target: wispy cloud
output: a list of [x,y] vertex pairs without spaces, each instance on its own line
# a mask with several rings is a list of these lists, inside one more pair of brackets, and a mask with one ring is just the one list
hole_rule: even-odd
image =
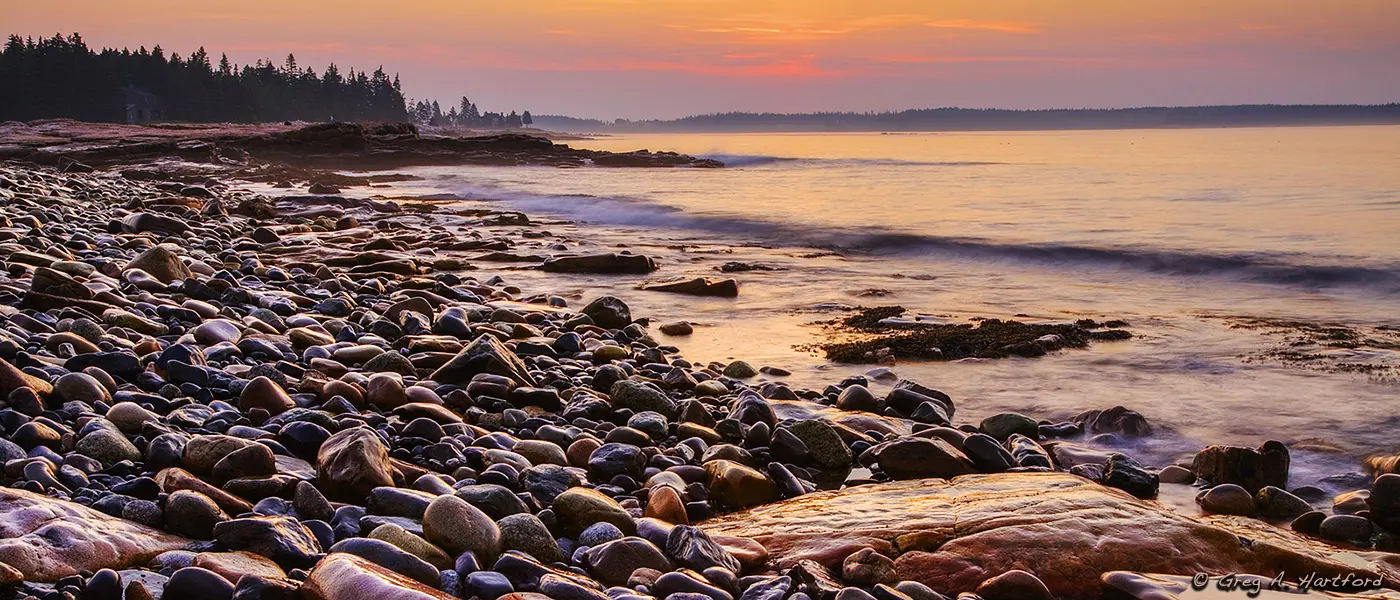
[[1055,63],[1078,64],[1109,63],[1117,62],[1116,59],[1099,57],[1047,56],[930,56],[896,55],[875,58],[873,62],[892,64],[948,64],[971,63]]
[[923,24],[927,27],[941,29],[980,30],[1016,34],[1027,34],[1038,33],[1041,27],[1032,23],[1005,21],[986,21],[967,19],[946,19],[942,20],[930,21]]

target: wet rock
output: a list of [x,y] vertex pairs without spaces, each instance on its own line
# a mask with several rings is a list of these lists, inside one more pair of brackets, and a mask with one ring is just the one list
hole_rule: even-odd
[[65,400],[83,402],[89,404],[94,404],[98,402],[111,402],[111,396],[106,387],[99,382],[93,377],[85,373],[67,373],[53,382],[53,391]]
[[597,480],[606,481],[621,474],[635,479],[641,478],[645,463],[645,458],[640,448],[634,445],[618,443],[607,443],[593,451],[588,460],[588,468],[590,477]]
[[1372,485],[1371,492],[1366,502],[1371,514],[1371,518],[1379,525],[1393,532],[1400,533],[1400,475],[1389,473],[1378,476]]
[[277,465],[276,460],[270,448],[261,444],[251,444],[228,454],[217,462],[211,472],[212,479],[217,482],[224,482],[243,477],[256,477],[273,475],[277,473]]
[[846,582],[857,585],[868,586],[883,583],[892,583],[895,577],[895,565],[894,561],[871,548],[863,548],[851,554],[842,561],[842,576]]
[[962,450],[979,472],[990,473],[1003,472],[1017,465],[1014,459],[1001,443],[988,435],[979,433],[968,436],[963,442]]
[[188,490],[197,492],[209,498],[227,513],[236,515],[253,511],[253,507],[248,502],[204,481],[199,479],[187,471],[176,467],[170,467],[157,473],[155,480],[164,492],[172,494],[180,490]]
[[609,397],[614,406],[620,408],[627,408],[636,412],[651,411],[656,412],[674,419],[678,413],[677,403],[659,389],[649,384],[632,380],[620,380],[613,384],[610,390]]
[[176,253],[168,245],[157,245],[146,250],[127,263],[123,270],[140,270],[165,283],[184,280],[191,277],[192,273]]
[[1035,420],[1018,413],[1004,413],[988,417],[982,420],[980,427],[981,432],[990,436],[999,441],[1006,441],[1012,434],[1020,434],[1035,440],[1038,436],[1039,425]]
[[43,396],[47,395],[53,391],[53,386],[46,381],[22,371],[4,359],[0,359],[0,395],[8,397],[16,391],[23,388],[28,388],[38,395]]
[[1124,490],[1139,498],[1149,499],[1157,497],[1159,486],[1159,479],[1157,474],[1150,472],[1135,460],[1123,454],[1114,454],[1105,462],[1102,484]]
[[671,523],[680,525],[689,524],[689,519],[684,502],[674,486],[668,485],[658,485],[652,489],[645,510],[644,516],[658,519]]
[[1093,410],[1080,413],[1073,420],[1088,432],[1094,434],[1111,433],[1127,437],[1145,437],[1152,434],[1152,427],[1141,414],[1121,406],[1117,406],[1106,410]]
[[1175,465],[1170,465],[1163,468],[1159,473],[1159,478],[1161,483],[1182,484],[1191,484],[1195,482],[1197,478],[1192,471],[1183,467]]
[[700,528],[687,525],[678,525],[671,530],[666,541],[666,554],[673,559],[678,566],[698,571],[718,567],[737,574],[742,570],[739,561],[723,547],[712,539]]
[[121,519],[114,518],[80,505],[10,488],[0,488],[0,563],[6,564],[22,573],[26,581],[50,583],[83,571],[93,572],[105,568],[119,569],[144,563],[160,553],[185,547],[189,540]]
[[165,518],[168,531],[197,539],[212,539],[213,529],[216,524],[228,520],[229,516],[210,498],[198,492],[187,490],[177,490],[167,498],[165,509]]
[[815,465],[820,468],[837,470],[849,468],[854,460],[850,449],[831,425],[819,420],[812,419],[799,421],[788,426],[787,430],[804,443]]
[[739,379],[744,379],[754,377],[759,374],[758,370],[748,363],[741,360],[729,363],[724,369],[723,374],[727,377]]
[[876,463],[884,473],[895,479],[912,479],[932,477],[948,478],[976,472],[976,467],[966,455],[941,439],[931,439],[907,437],[881,443],[868,450],[874,456]]
[[788,597],[793,587],[793,581],[791,577],[785,576],[778,576],[762,582],[756,583],[747,588],[739,598],[739,600],[782,600]]
[[295,407],[295,403],[283,388],[267,377],[256,377],[243,388],[239,398],[239,408],[245,411],[256,409],[262,409],[275,416]]
[[1234,484],[1224,484],[1213,487],[1201,493],[1197,499],[1202,508],[1208,512],[1215,514],[1249,516],[1256,514],[1256,508],[1253,495],[1242,487]]
[[595,490],[579,487],[573,487],[555,497],[552,507],[562,523],[571,531],[580,532],[596,523],[608,523],[615,526],[624,533],[630,535],[636,533],[636,522],[632,516],[614,500]]
[[777,499],[777,487],[761,473],[739,463],[726,460],[715,460],[703,464],[708,477],[708,488],[711,499],[724,506],[740,508],[767,503]]
[[284,570],[268,558],[252,553],[240,552],[200,552],[194,558],[192,566],[209,570],[225,578],[230,582],[235,583],[245,576],[252,576],[270,579],[285,579],[287,575]]
[[588,303],[581,311],[582,314],[588,316],[597,326],[609,329],[619,329],[627,327],[632,321],[631,311],[627,304],[620,299],[612,296],[601,296]]
[[355,555],[400,574],[409,577],[426,586],[436,586],[439,582],[439,571],[427,562],[384,541],[367,538],[352,538],[338,542],[327,550],[331,553],[347,553]]
[[231,600],[233,596],[234,586],[229,580],[218,574],[206,569],[191,566],[180,569],[174,572],[165,586],[162,597],[177,598],[195,598],[215,600]]
[[326,557],[309,573],[301,590],[302,597],[308,600],[452,600],[451,596],[355,555],[344,553],[335,553]]
[[159,416],[145,409],[133,402],[120,402],[110,408],[105,416],[123,432],[128,433],[139,433],[146,423],[159,423]]
[[454,559],[441,549],[421,537],[410,532],[398,525],[391,523],[385,523],[377,527],[369,533],[368,537],[389,543],[401,549],[422,559],[440,570],[454,569]]
[[613,274],[646,274],[656,270],[658,266],[652,258],[646,256],[614,253],[580,256],[564,256],[548,259],[539,268],[547,272],[572,273]]
[[736,280],[725,278],[698,277],[694,278],[647,284],[642,286],[641,290],[665,292],[699,296],[726,297],[730,298],[737,297],[739,293],[739,285]]
[[1277,487],[1265,486],[1255,496],[1255,504],[1260,515],[1266,518],[1292,519],[1312,510],[1311,506],[1301,498]]
[[454,554],[470,551],[484,560],[493,560],[501,551],[501,533],[495,522],[485,513],[458,497],[449,495],[436,498],[429,505],[423,517],[423,533],[427,540]]
[[1013,434],[1007,441],[1007,445],[1013,458],[1019,466],[1024,467],[1049,469],[1054,466],[1048,452],[1033,439],[1019,434]]
[[842,410],[849,411],[862,411],[876,413],[880,412],[882,406],[880,400],[875,397],[865,385],[850,385],[843,389],[837,397],[836,406]]
[[234,519],[216,524],[213,529],[214,539],[225,548],[243,550],[270,558],[285,568],[310,568],[320,557],[322,549],[314,534],[297,520],[289,517],[273,516],[260,516]]
[[649,541],[638,537],[625,537],[590,548],[586,554],[590,570],[605,585],[625,585],[635,569],[643,568],[666,572],[673,570],[673,564],[662,551]]
[[1227,446],[1210,446],[1198,453],[1193,461],[1192,470],[1199,478],[1217,484],[1233,483],[1241,486],[1253,494],[1267,485],[1287,489],[1287,484],[1290,458],[1287,448],[1281,442],[1267,441],[1257,449]]
[[114,429],[97,429],[92,431],[78,440],[75,450],[79,453],[97,460],[105,465],[110,465],[123,461],[137,461],[141,459],[141,455],[138,449],[124,436]]
[[1034,575],[1022,570],[1012,570],[984,581],[977,589],[977,594],[986,600],[1053,600],[1054,596],[1041,580]]
[[526,553],[545,563],[559,562],[565,559],[558,544],[542,521],[534,514],[523,512],[502,517],[497,523],[501,533],[502,547],[503,551],[516,550]]
[[692,334],[694,330],[691,323],[684,321],[666,323],[659,326],[659,331],[664,334],[674,336],[687,336]]
[[1332,515],[1323,520],[1319,526],[1318,535],[1322,538],[1351,544],[1359,546],[1371,546],[1371,537],[1374,531],[1371,521],[1365,518],[1353,515]]
[[327,498],[358,503],[363,501],[375,487],[394,487],[393,467],[390,462],[387,448],[374,432],[366,428],[350,428],[334,434],[322,444],[317,455],[317,485]]
[[455,384],[464,385],[471,381],[474,376],[485,373],[503,376],[509,378],[520,385],[532,387],[537,385],[524,364],[520,359],[493,336],[482,334],[432,374],[431,379],[440,384]]

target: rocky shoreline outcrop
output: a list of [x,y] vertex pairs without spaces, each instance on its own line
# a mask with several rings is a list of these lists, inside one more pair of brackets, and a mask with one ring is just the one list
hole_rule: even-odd
[[540,165],[564,167],[723,167],[718,161],[665,152],[640,151],[621,153],[573,148],[539,136],[511,133],[469,137],[423,135],[410,123],[389,123],[374,125],[344,122],[321,123],[301,126],[223,124],[215,126],[144,126],[85,123],[61,119],[28,123],[13,122],[0,124],[0,161],[13,160],[74,170],[140,165],[147,177],[158,178],[160,171],[148,164],[154,161],[180,161],[194,165],[167,165],[167,172],[275,179],[278,175],[293,176],[298,168],[372,171],[431,165]]
[[[902,380],[884,393],[860,375],[814,390],[786,385],[781,371],[743,363],[692,363],[666,341],[687,328],[658,328],[615,295],[574,298],[516,287],[490,265],[529,262],[549,273],[650,273],[666,266],[634,254],[579,255],[517,213],[435,210],[430,206],[319,195],[266,198],[214,177],[196,185],[128,179],[119,169],[89,173],[0,165],[0,538],[0,598],[166,599],[807,600],[1008,600],[1177,597],[1196,573],[1365,579],[1370,595],[1338,583],[1335,597],[1400,598],[1400,500],[1396,460],[1376,459],[1376,476],[1339,496],[1289,483],[1290,451],[1277,441],[1254,448],[1211,446],[1182,464],[1146,465],[1106,446],[1155,434],[1143,416],[1122,406],[1088,411],[1062,423],[1006,412],[972,423],[960,420],[955,399],[933,387]],[[1182,514],[1160,497],[1195,496],[1199,514]]]

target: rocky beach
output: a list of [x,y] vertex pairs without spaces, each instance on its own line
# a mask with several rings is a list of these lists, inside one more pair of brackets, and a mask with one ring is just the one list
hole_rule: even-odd
[[[429,137],[406,125],[133,127],[51,121],[0,124],[0,319],[0,484],[0,598],[95,599],[865,600],[981,600],[1227,598],[1283,581],[1258,597],[1292,598],[1309,583],[1314,597],[1400,599],[1400,457],[1376,456],[1343,494],[1290,481],[1290,447],[1274,440],[1255,447],[1209,445],[1179,464],[1153,464],[1091,441],[1152,439],[1155,425],[1129,406],[1086,406],[1072,419],[1048,422],[1013,412],[960,420],[958,401],[931,382],[900,380],[883,390],[883,367],[816,387],[785,384],[785,370],[742,360],[691,363],[676,346],[694,326],[633,313],[627,296],[644,291],[719,297],[738,295],[743,262],[720,273],[583,296],[546,282],[574,274],[683,276],[676,266],[627,248],[591,249],[529,214],[410,198],[339,193],[404,180],[388,171],[409,166],[472,164],[602,168],[722,168],[721,162],[666,152],[601,152],[513,134],[476,138]],[[831,358],[851,363],[1038,356],[1092,344],[1133,344],[1132,324],[1086,320],[1045,326],[1006,321],[924,328],[888,306],[847,318],[848,335],[823,348]]]

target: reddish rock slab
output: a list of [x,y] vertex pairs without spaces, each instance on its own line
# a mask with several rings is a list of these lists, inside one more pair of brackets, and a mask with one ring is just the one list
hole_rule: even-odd
[[308,576],[300,591],[305,600],[454,600],[452,596],[423,585],[407,577],[368,561],[358,556],[345,553],[333,553],[321,560]]
[[1016,568],[1036,574],[1060,600],[1099,598],[1101,573],[1131,571],[1179,575],[1253,573],[1272,577],[1278,573],[1361,574],[1382,575],[1390,588],[1400,585],[1400,569],[1356,555],[1341,560],[1343,550],[1246,517],[1194,519],[1079,477],[1061,473],[1017,473],[903,481],[815,493],[705,521],[702,526],[709,534],[753,538],[769,550],[771,568],[781,568],[809,558],[836,570],[845,556],[867,545],[895,559],[898,578],[918,581],[950,596],[975,590],[982,581]]
[[82,571],[94,572],[106,568],[118,570],[145,563],[158,554],[187,547],[192,541],[129,521],[109,516],[78,504],[51,498],[12,488],[0,488],[0,561],[22,572],[26,581],[50,583]]

